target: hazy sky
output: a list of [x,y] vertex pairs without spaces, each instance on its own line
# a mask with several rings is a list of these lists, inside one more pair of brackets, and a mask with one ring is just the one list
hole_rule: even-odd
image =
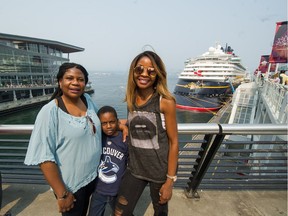
[[185,60],[190,57],[194,57],[207,51],[209,47],[214,46],[217,42],[224,46],[227,42],[234,50],[235,54],[241,57],[244,65],[251,71],[255,70],[259,63],[261,55],[267,55],[271,53],[277,21],[287,21],[287,0],[81,0],[2,0],[0,8],[0,32],[5,33],[53,40],[85,48],[84,52],[70,54],[70,60],[81,64],[89,70],[106,71],[127,71],[133,58],[142,51],[143,47],[147,44],[151,45],[163,60],[169,73],[178,73],[183,69]]

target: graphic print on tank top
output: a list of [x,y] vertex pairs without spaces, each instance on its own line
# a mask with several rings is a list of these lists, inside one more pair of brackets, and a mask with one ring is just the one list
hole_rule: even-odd
[[156,117],[155,113],[151,112],[145,112],[135,111],[131,113],[130,112],[128,117],[129,123],[129,129],[131,134],[130,139],[131,137],[131,145],[138,148],[149,149],[159,149],[158,139],[157,128]]

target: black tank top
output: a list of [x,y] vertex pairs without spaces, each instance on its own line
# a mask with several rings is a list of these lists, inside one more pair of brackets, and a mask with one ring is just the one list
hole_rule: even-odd
[[166,177],[168,166],[168,156],[169,148],[168,137],[165,129],[162,124],[160,109],[160,95],[156,93],[147,101],[147,103],[139,107],[135,106],[134,111],[128,113],[129,133],[129,157],[128,168],[135,177],[146,180],[158,183],[162,183],[166,181]]
[[[56,98],[56,99],[58,103],[58,107],[60,108],[65,112],[69,114],[69,113],[65,105],[61,96],[57,97]],[[81,95],[80,97],[84,104],[85,104],[86,108],[88,107],[87,101],[84,95]]]

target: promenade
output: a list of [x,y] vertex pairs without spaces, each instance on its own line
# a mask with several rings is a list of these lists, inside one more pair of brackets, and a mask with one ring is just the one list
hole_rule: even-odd
[[[287,216],[287,190],[203,190],[199,190],[200,199],[190,199],[185,196],[183,189],[178,188],[174,188],[173,192],[173,196],[169,204],[169,216]],[[6,214],[8,216],[62,216],[57,210],[57,205],[53,194],[48,185],[3,184],[3,193],[2,208],[0,212],[0,216],[3,216],[8,212],[12,214]],[[135,216],[153,216],[153,208],[150,201],[149,192],[147,188],[139,201],[134,213]],[[224,113],[219,113],[212,118],[210,122],[218,123],[222,123],[227,121],[226,113],[230,113],[230,106],[226,105]],[[109,210],[105,216],[113,215]]]
[[[169,204],[169,215],[172,216],[287,216],[287,191],[254,191],[250,190],[244,191],[208,190],[199,191],[200,198],[199,200],[186,198],[182,189],[173,189],[173,196]],[[19,185],[15,184],[11,185],[3,184],[3,194],[2,209],[0,213],[1,216],[5,215],[6,212],[10,212],[12,216],[53,216],[62,215],[57,212],[57,208],[54,196],[47,185]],[[149,191],[146,189],[140,200],[135,211],[135,216],[153,216],[153,209],[149,197]],[[110,215],[108,210],[106,215]]]

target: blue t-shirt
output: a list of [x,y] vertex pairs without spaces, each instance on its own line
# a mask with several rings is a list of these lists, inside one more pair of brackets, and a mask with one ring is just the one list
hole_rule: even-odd
[[[84,94],[88,105],[86,115],[81,117],[75,117],[65,112],[55,104],[55,100],[52,100],[41,109],[37,116],[31,136],[26,156],[24,163],[27,165],[37,165],[43,162],[49,161],[55,162],[58,166],[64,183],[67,189],[74,193],[88,184],[97,177],[97,169],[99,164],[101,153],[101,127],[100,122],[96,114],[97,110],[89,95]],[[96,132],[94,135],[91,123],[87,115],[91,118],[96,128]]]
[[98,170],[98,176],[95,190],[99,193],[105,195],[113,196],[117,195],[121,180],[123,175],[126,168],[128,152],[128,147],[127,142],[123,142],[122,136],[123,138],[122,132],[119,131],[117,136],[108,136],[102,133],[102,141],[103,149],[102,153],[101,160]]

